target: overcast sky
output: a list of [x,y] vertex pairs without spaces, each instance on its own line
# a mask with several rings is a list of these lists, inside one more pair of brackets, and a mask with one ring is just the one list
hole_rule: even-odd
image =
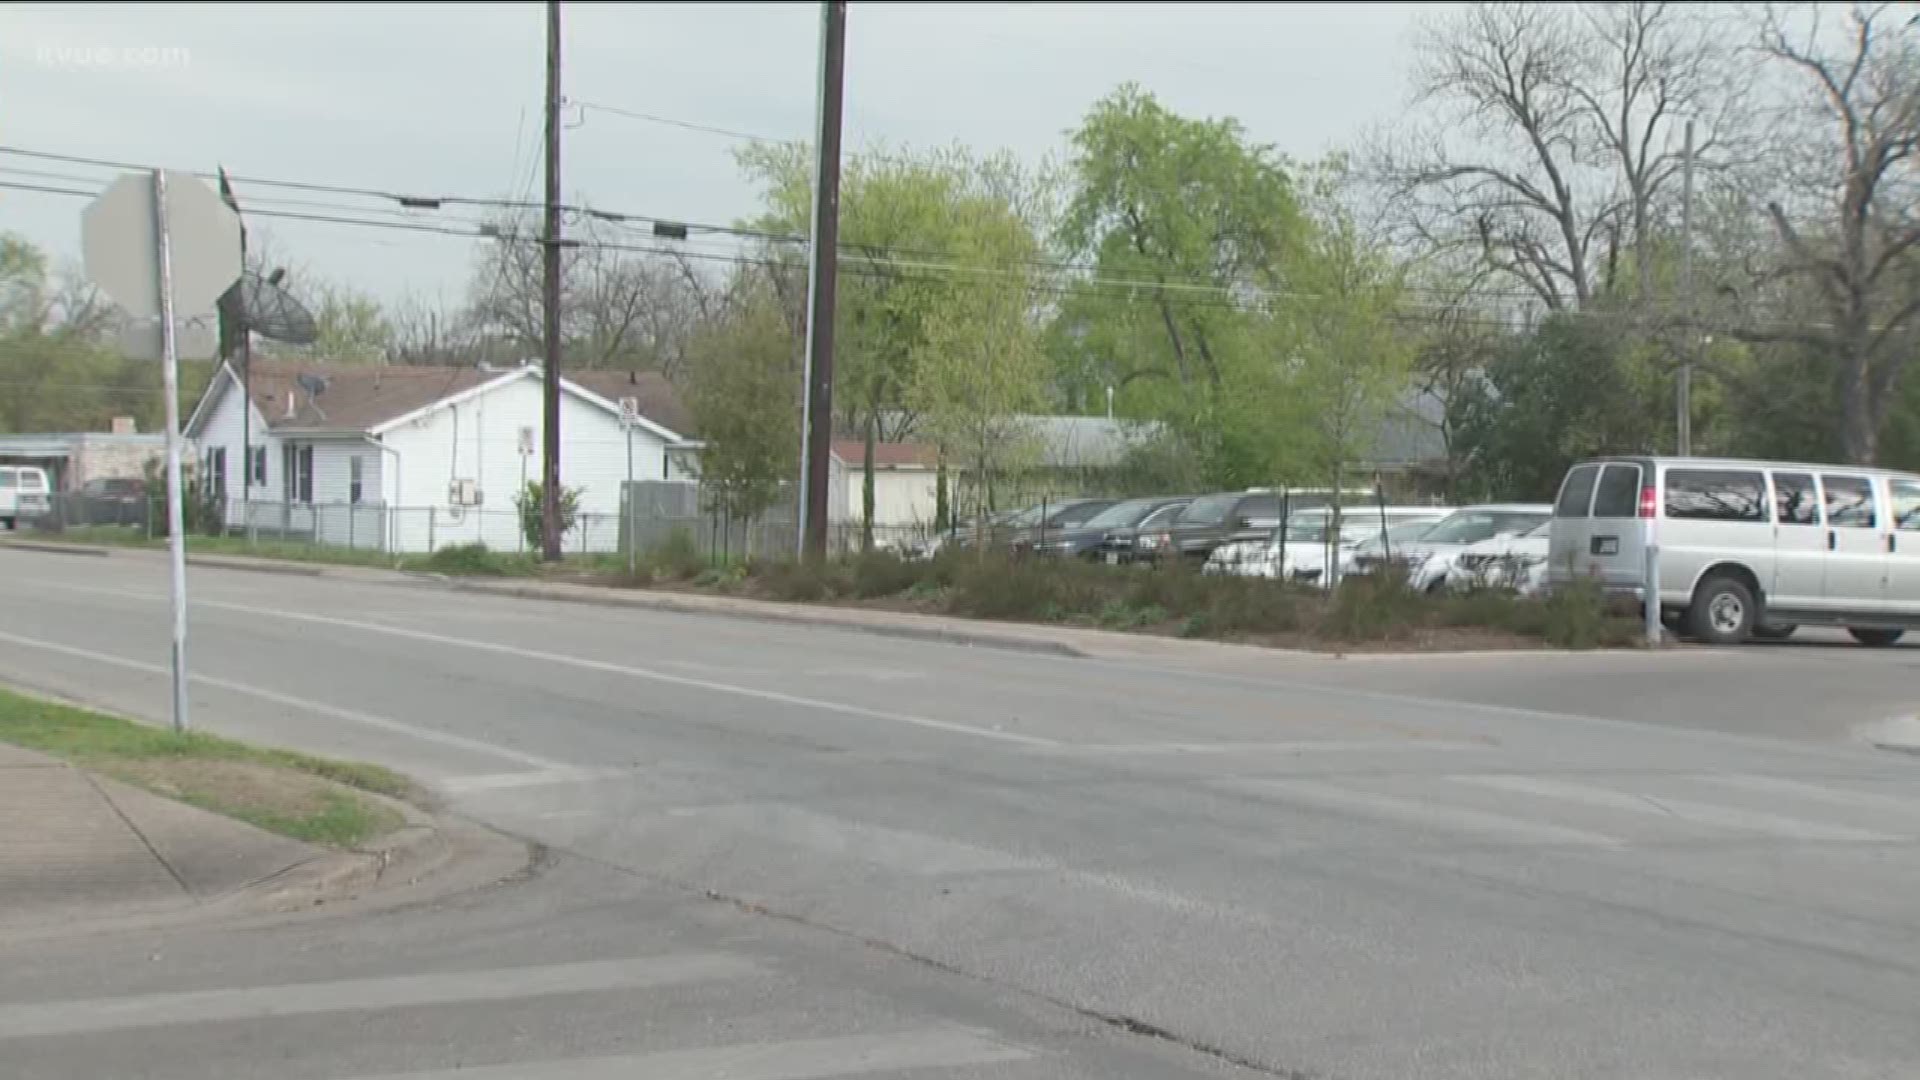
[[[105,159],[431,195],[538,198],[545,7],[538,3],[444,4],[73,5],[10,3],[0,7],[0,145]],[[1035,156],[1054,151],[1093,101],[1126,80],[1138,81],[1182,114],[1237,116],[1257,138],[1304,158],[1346,143],[1403,107],[1415,4],[902,4],[853,2],[848,21],[846,146],[963,143]],[[818,4],[583,4],[566,5],[564,93],[573,100],[769,137],[806,137],[815,110]],[[564,145],[564,195],[603,208],[695,221],[732,222],[756,208],[730,157],[738,139],[634,119],[591,107],[574,112]],[[382,295],[460,300],[479,240],[346,226],[255,220],[281,258]],[[64,258],[77,258],[80,199],[0,189],[0,231],[18,231]],[[243,185],[245,206],[368,217],[378,201]],[[0,181],[94,188],[112,174],[98,169],[0,154]],[[464,222],[476,212],[449,209],[418,220]]]

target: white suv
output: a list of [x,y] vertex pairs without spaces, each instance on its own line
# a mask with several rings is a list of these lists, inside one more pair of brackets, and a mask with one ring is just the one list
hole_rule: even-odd
[[49,484],[45,471],[38,467],[0,465],[0,527],[10,531],[24,521],[39,517],[49,512],[50,506]]

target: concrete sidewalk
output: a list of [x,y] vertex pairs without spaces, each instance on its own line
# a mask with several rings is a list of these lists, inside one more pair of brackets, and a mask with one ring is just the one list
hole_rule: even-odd
[[337,853],[264,832],[249,825],[96,776],[49,757],[0,742],[0,930],[175,912],[210,904],[292,870],[326,862]]

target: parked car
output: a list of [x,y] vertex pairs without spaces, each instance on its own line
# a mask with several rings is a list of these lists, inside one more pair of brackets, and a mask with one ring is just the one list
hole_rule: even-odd
[[1726,644],[1756,637],[1785,638],[1803,623],[1844,627],[1863,645],[1889,646],[1920,624],[1920,475],[1854,466],[1704,458],[1612,457],[1579,462],[1569,469],[1555,503],[1547,578],[1550,588],[1564,585],[1576,576],[1595,578],[1608,592],[1646,603],[1646,556],[1650,542],[1658,553],[1656,598],[1662,613],[1703,641]]
[[964,548],[983,542],[993,542],[1011,535],[1012,527],[1009,523],[1026,511],[1021,509],[994,512],[963,524],[957,524],[947,530],[936,533],[911,545],[908,558],[930,558],[947,547]]
[[1505,588],[1526,596],[1539,594],[1544,584],[1546,566],[1550,552],[1550,533],[1552,525],[1551,520],[1520,536],[1501,536],[1469,546],[1459,554],[1448,571],[1446,582],[1448,587],[1462,590],[1474,588]]
[[1104,559],[1111,549],[1106,546],[1107,539],[1116,530],[1132,530],[1157,511],[1173,506],[1186,504],[1186,498],[1161,496],[1128,500],[1111,504],[1076,526],[1066,526],[1057,532],[1050,532],[1042,541],[1035,535],[1034,554],[1051,557],[1079,557],[1091,560]]
[[1444,510],[1442,517],[1411,520],[1390,526],[1385,534],[1375,534],[1341,552],[1340,575],[1344,578],[1362,572],[1361,563],[1371,566],[1390,556],[1395,558],[1429,533],[1452,510]]
[[1110,564],[1150,563],[1156,560],[1168,540],[1167,530],[1179,515],[1193,500],[1193,496],[1179,496],[1163,502],[1134,525],[1114,527],[1108,530],[1099,548],[1099,558]]
[[1006,534],[1002,539],[1015,555],[1032,554],[1040,544],[1052,543],[1055,537],[1080,529],[1093,517],[1114,504],[1117,500],[1102,498],[1068,498],[1047,501],[1027,509],[1008,521],[1005,527]]
[[104,525],[137,525],[145,522],[149,511],[147,484],[142,478],[96,478],[86,481],[67,501],[66,524]]
[[[1402,526],[1415,526],[1419,533],[1453,513],[1449,507],[1387,506],[1350,507],[1343,510],[1339,536],[1330,544],[1331,513],[1324,510],[1289,523],[1285,542],[1274,541],[1263,547],[1264,567],[1260,572],[1271,577],[1283,573],[1293,581],[1329,585],[1333,579],[1326,570],[1330,551],[1343,576],[1348,571],[1354,551],[1363,543],[1380,538],[1384,529],[1390,541],[1394,541],[1393,530]],[[1381,547],[1398,550],[1401,545],[1395,541]]]
[[21,524],[46,514],[50,508],[50,487],[46,472],[39,467],[0,465],[0,528],[11,531]]
[[[1471,545],[1496,538],[1517,536],[1533,530],[1551,519],[1552,507],[1547,504],[1487,504],[1461,508],[1437,523],[1420,539],[1393,553],[1392,559],[1405,568],[1410,586],[1419,591],[1434,591],[1444,586],[1449,572],[1460,554]],[[1378,567],[1384,559],[1385,555],[1355,560],[1360,572],[1369,572]]]

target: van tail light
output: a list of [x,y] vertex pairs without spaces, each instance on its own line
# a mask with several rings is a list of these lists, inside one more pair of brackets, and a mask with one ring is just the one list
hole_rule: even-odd
[[1657,493],[1654,486],[1649,485],[1642,488],[1640,492],[1638,507],[1638,517],[1644,519],[1651,519],[1657,517],[1658,507]]

